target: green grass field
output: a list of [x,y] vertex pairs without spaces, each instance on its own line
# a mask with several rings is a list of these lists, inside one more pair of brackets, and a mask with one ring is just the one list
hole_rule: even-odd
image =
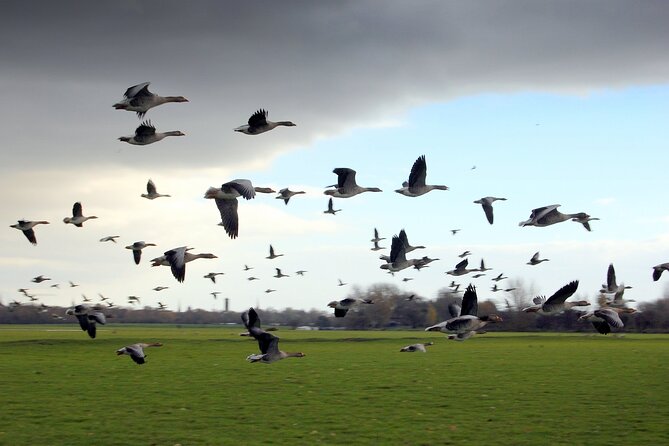
[[[446,340],[443,334],[416,331],[322,332],[279,330],[283,350],[305,352],[307,357],[287,359],[274,364],[249,364],[244,357],[258,351],[255,341],[237,336],[242,329],[134,326],[106,326],[93,341],[75,326],[0,326],[0,445],[233,445],[256,444],[293,445],[333,444],[352,445],[615,445],[669,444],[669,335],[627,335],[623,337],[570,334],[486,334],[461,343]],[[129,343],[162,341],[165,347],[148,349],[147,364],[138,367],[128,356],[115,356],[115,350]],[[436,343],[425,353],[398,353],[403,345],[431,340]]]

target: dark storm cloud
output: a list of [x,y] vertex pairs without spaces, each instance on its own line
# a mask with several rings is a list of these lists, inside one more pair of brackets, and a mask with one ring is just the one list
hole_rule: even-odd
[[[255,2],[139,2],[123,1],[37,2],[13,1],[0,3],[0,76],[3,99],[0,116],[23,136],[11,142],[25,148],[16,155],[25,162],[38,155],[46,165],[67,162],[93,163],[90,141],[103,150],[119,150],[118,136],[132,133],[137,123],[128,113],[111,111],[111,105],[129,85],[150,80],[154,91],[164,94],[182,94],[192,99],[190,104],[169,105],[150,113],[164,130],[183,129],[191,146],[201,146],[221,156],[234,146],[240,160],[264,154],[297,144],[307,144],[314,136],[331,134],[349,126],[375,122],[413,105],[481,92],[544,91],[584,92],[596,88],[666,82],[668,77],[669,5],[662,1],[573,1],[539,2],[527,0],[490,2],[438,1],[313,2],[309,1]],[[269,107],[273,118],[298,121],[298,127],[272,136],[275,145],[232,133],[230,128],[242,124],[257,107]],[[206,157],[178,158],[178,144],[162,145],[162,163],[186,162],[194,166],[210,162]],[[58,148],[59,157],[50,156],[46,145]]]

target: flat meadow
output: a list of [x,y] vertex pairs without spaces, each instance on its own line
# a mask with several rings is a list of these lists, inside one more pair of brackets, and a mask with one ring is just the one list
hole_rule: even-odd
[[[91,340],[75,325],[0,325],[0,445],[317,445],[491,445],[619,445],[669,444],[669,335],[631,335],[487,333],[463,342],[448,341],[443,334],[418,331],[277,331],[283,350],[305,352],[305,358],[289,358],[274,364],[248,363],[245,356],[258,351],[256,341],[239,335],[241,327],[181,327],[157,325],[110,325],[99,328],[97,339]],[[164,347],[147,349],[147,363],[139,367],[127,356],[116,356],[115,350],[132,342],[164,342]],[[427,353],[399,353],[402,345],[433,340]]]

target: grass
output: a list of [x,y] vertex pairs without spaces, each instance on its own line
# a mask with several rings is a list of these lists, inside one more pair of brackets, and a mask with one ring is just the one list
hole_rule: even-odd
[[[415,331],[345,332],[278,331],[283,350],[305,352],[308,356],[267,365],[246,363],[245,356],[258,351],[255,342],[237,335],[242,329],[150,326],[110,326],[99,329],[98,338],[92,341],[75,326],[0,326],[0,445],[235,445],[246,444],[281,445],[465,445],[469,444],[562,445],[669,444],[669,385],[669,335],[594,336],[578,334],[486,334],[461,343],[446,340],[442,334]],[[137,366],[127,356],[117,357],[113,352],[124,344],[162,341],[165,347],[148,349],[147,365]],[[427,354],[398,352],[402,345],[430,340],[435,342]]]

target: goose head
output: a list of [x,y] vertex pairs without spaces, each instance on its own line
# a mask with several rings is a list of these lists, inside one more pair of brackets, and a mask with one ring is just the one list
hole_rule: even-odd
[[279,126],[295,126],[297,125],[290,121],[280,121],[276,123]]
[[503,322],[503,318],[501,316],[494,314],[489,315],[480,317],[481,320],[489,322]]
[[327,306],[331,308],[335,308],[339,303],[338,301],[331,301]]

